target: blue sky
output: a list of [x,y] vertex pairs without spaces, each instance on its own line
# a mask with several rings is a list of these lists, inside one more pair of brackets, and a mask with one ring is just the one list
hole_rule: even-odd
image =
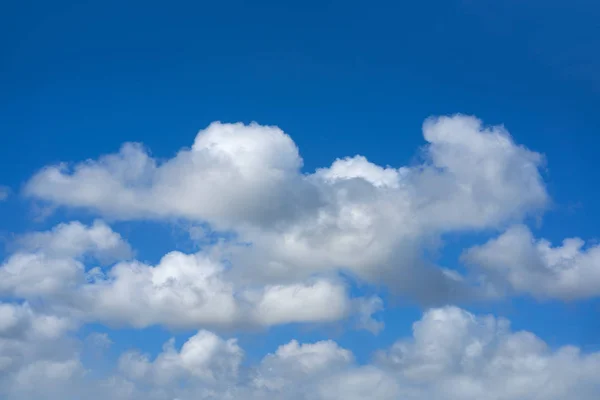
[[[240,294],[249,286],[304,285],[312,278],[334,286],[342,280],[350,305],[377,296],[383,305],[371,316],[386,326],[375,333],[356,325],[362,315],[351,306],[340,318],[307,319],[303,322],[228,321],[229,325],[195,322],[178,325],[159,314],[136,325],[98,308],[74,311],[61,302],[72,294],[39,292],[0,284],[0,299],[8,305],[29,304],[32,313],[61,318],[70,324],[63,336],[73,338],[84,368],[104,379],[118,373],[123,354],[135,348],[155,358],[171,336],[181,345],[202,328],[226,338],[237,338],[247,365],[268,365],[266,356],[292,340],[307,344],[330,339],[353,353],[357,364],[328,380],[330,385],[372,362],[384,376],[400,374],[373,362],[375,351],[389,349],[398,339],[414,336],[412,324],[420,319],[426,327],[429,307],[456,306],[464,312],[510,319],[513,331],[532,331],[554,351],[573,344],[585,354],[599,351],[600,259],[596,252],[600,195],[597,166],[600,47],[600,7],[590,1],[459,1],[410,2],[304,1],[141,2],[9,1],[0,16],[0,161],[0,183],[7,198],[0,202],[1,269],[8,271],[15,254],[41,254],[46,263],[57,250],[44,241],[32,250],[33,233],[51,231],[56,224],[81,221],[84,231],[58,240],[77,242],[79,234],[90,238],[84,253],[68,250],[68,263],[79,262],[86,271],[103,262],[89,258],[99,245],[91,227],[96,219],[132,251],[106,245],[112,259],[101,268],[108,274],[115,264],[137,260],[152,268],[171,250],[185,254],[234,253],[226,278]],[[357,250],[357,259],[370,251],[307,244],[303,255],[278,240],[301,230],[306,240],[311,231],[286,206],[312,214],[311,189],[326,197],[349,189],[362,207],[368,192],[381,201],[393,196],[393,217],[374,205],[370,228],[382,251],[352,267],[337,261]],[[178,151],[191,148],[197,134],[215,121],[223,122],[204,135],[218,149],[231,127],[233,147],[249,138],[278,173],[272,175],[253,159],[230,161],[242,170],[266,173],[239,183],[224,171],[189,166]],[[84,163],[117,152],[125,142],[140,142],[157,165],[179,162],[183,169],[168,179],[169,171],[128,178],[108,161]],[[461,299],[436,295],[436,303],[423,302],[417,291],[435,291],[435,284],[422,272],[406,272],[409,264],[416,270],[450,268],[469,282]],[[543,238],[556,246],[575,236],[587,244],[554,265],[537,246]],[[102,177],[78,176],[62,171],[63,184],[40,170],[60,163],[101,168]],[[396,186],[407,184],[399,173],[388,187],[372,180],[368,166],[379,166],[374,179],[384,179],[384,168],[412,167],[409,196]],[[201,182],[209,171],[220,175],[221,189],[178,187],[175,178],[188,172]],[[459,181],[471,185],[471,197],[454,205],[445,203],[445,187]],[[511,138],[507,152],[479,154],[478,138]],[[362,154],[369,161],[343,176],[331,166],[335,160]],[[15,369],[0,384],[6,398],[22,399],[37,395],[15,386]],[[492,244],[518,224],[528,225],[533,242],[515,233],[508,251]],[[113,342],[97,357],[83,344],[103,333]],[[188,398],[199,383],[188,381],[185,389],[164,388],[164,398]],[[113,197],[100,193],[78,196],[112,179],[119,182]],[[432,164],[450,173],[433,182],[417,171]],[[581,377],[568,387],[583,397],[597,395]],[[473,294],[482,275],[501,295]],[[286,277],[277,277],[263,267],[272,262],[289,263]],[[446,214],[470,212],[480,206],[494,215],[472,214],[447,222]],[[345,398],[343,392],[324,391],[325,383],[306,383],[297,385],[318,386],[323,398]],[[418,279],[414,292],[394,286],[390,273],[401,282]],[[157,206],[146,197],[166,188],[174,188]],[[198,242],[199,226],[211,229],[212,245]],[[450,116],[435,123],[428,138],[423,123],[431,116]],[[335,226],[345,226],[344,202],[327,207],[340,207]],[[465,141],[458,145],[435,133],[448,131]],[[422,388],[422,398],[434,398],[433,383]],[[574,268],[565,281],[552,268]],[[47,396],[78,396],[55,387]],[[26,264],[20,274],[44,280]],[[172,205],[188,195],[194,207]],[[394,208],[411,195],[407,212]],[[496,176],[484,175],[485,166],[502,170]],[[134,170],[134,159],[125,156],[125,170]],[[481,257],[463,255],[471,248],[480,248]],[[292,150],[297,147],[303,162],[298,168]],[[519,149],[540,154],[535,162]],[[437,243],[433,252],[425,253],[430,239]],[[135,196],[134,205],[125,205],[125,195]],[[390,388],[381,398],[400,396]],[[380,262],[378,256],[389,250],[393,255]],[[141,394],[150,384],[136,382]],[[418,247],[416,260],[405,254]],[[478,128],[468,124],[476,118],[483,122]],[[21,357],[26,366],[40,361]],[[265,126],[278,126],[276,135]],[[244,241],[252,251],[234,242]]]

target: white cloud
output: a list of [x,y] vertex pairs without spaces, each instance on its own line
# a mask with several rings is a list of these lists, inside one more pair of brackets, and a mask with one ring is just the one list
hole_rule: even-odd
[[507,287],[517,292],[530,294],[540,298],[554,298],[569,300],[594,297],[600,295],[600,245],[585,247],[585,242],[579,238],[569,238],[564,240],[561,246],[553,247],[549,241],[542,239],[536,240],[527,226],[518,225],[510,228],[500,236],[480,246],[473,247],[463,254],[463,260],[477,266],[491,284],[501,290]]
[[97,220],[89,227],[79,222],[61,223],[49,231],[26,234],[17,239],[16,243],[21,251],[28,252],[37,252],[42,251],[48,256],[58,258],[77,258],[85,254],[90,255],[104,262],[126,259],[132,257],[132,250],[119,234],[115,232],[103,221]]
[[251,284],[287,284],[305,280],[315,274],[330,274],[342,269],[372,283],[384,283],[396,291],[430,304],[460,299],[471,295],[460,279],[455,279],[426,261],[422,256],[427,249],[436,247],[442,233],[499,227],[545,208],[548,198],[539,170],[542,156],[516,144],[503,127],[485,127],[474,117],[458,116],[427,119],[423,126],[425,141],[422,164],[397,168],[372,164],[363,156],[346,157],[312,174],[301,174],[302,159],[292,139],[277,127],[214,123],[198,134],[191,149],[183,149],[173,158],[162,163],[151,158],[141,145],[125,144],[120,152],[70,167],[63,165],[45,167],[28,182],[24,193],[57,205],[87,208],[103,215],[126,220],[144,218],[183,218],[193,221],[207,222],[217,229],[232,229],[240,240],[251,244],[230,249],[236,278]]
[[11,400],[36,398],[27,395],[25,383],[37,376],[36,392],[42,393],[47,385],[53,389],[43,399],[76,399],[86,389],[91,399],[114,398],[134,400],[143,399],[169,400],[176,399],[258,399],[275,398],[285,400],[382,399],[433,400],[477,400],[481,399],[516,400],[560,400],[569,397],[585,400],[597,399],[600,393],[597,377],[600,372],[600,353],[584,353],[576,347],[568,346],[553,349],[531,332],[511,331],[509,321],[488,316],[477,316],[454,306],[428,310],[413,326],[413,336],[399,340],[389,349],[376,353],[372,363],[359,365],[350,351],[331,341],[300,344],[295,340],[283,345],[257,363],[251,364],[243,361],[244,353],[235,339],[226,339],[204,330],[199,331],[178,348],[173,340],[168,341],[161,352],[154,358],[135,351],[126,352],[121,356],[113,376],[99,380],[86,379],[76,358],[60,363],[53,361],[33,362],[17,374],[24,379],[11,381],[14,390],[3,397]]
[[0,398],[22,398],[53,395],[57,393],[57,387],[68,385],[72,380],[81,376],[83,369],[75,352],[75,344],[68,338],[67,333],[76,327],[70,319],[37,312],[28,304],[0,303]]
[[276,127],[265,127],[254,124],[250,125],[214,123],[198,134],[192,148],[180,151],[176,157],[160,165],[148,155],[141,145],[129,143],[124,145],[118,154],[106,156],[97,161],[90,161],[77,165],[71,171],[64,165],[48,167],[32,178],[26,189],[26,193],[60,204],[96,209],[100,212],[120,219],[178,217],[209,221],[230,226],[242,222],[263,223],[281,217],[287,212],[285,202],[286,190],[294,191],[295,178],[302,163],[295,145],[289,137]]
[[57,226],[52,231],[28,234],[21,237],[16,241],[17,251],[8,258],[0,267],[0,294],[30,299],[40,296],[61,296],[69,293],[73,287],[83,282],[85,278],[83,256],[92,256],[100,262],[109,262],[131,256],[131,250],[128,244],[124,242],[122,238],[101,221],[96,221],[93,225],[88,227],[78,222],[64,223]]
[[159,354],[153,362],[147,356],[133,352],[126,353],[119,359],[119,368],[130,379],[144,381],[149,384],[163,386],[171,384],[183,378],[187,379],[198,380],[205,384],[216,383],[225,380],[235,379],[244,353],[234,339],[224,340],[211,332],[202,330],[197,333],[186,341],[179,352],[175,349],[173,340],[166,343],[161,354]]
[[[561,400],[567,397],[588,400],[600,398],[600,353],[586,354],[572,345],[554,349],[530,332],[513,332],[507,320],[490,316],[477,316],[455,307],[431,308],[414,324],[412,337],[399,339],[391,348],[376,353],[370,363],[359,365],[351,351],[330,340],[311,343],[291,341],[257,362],[244,361],[244,352],[235,339],[221,337],[206,328],[220,331],[295,323],[355,322],[358,327],[377,332],[383,325],[372,316],[383,308],[380,297],[354,297],[342,275],[385,286],[426,303],[442,303],[480,294],[467,278],[432,264],[424,253],[436,249],[445,233],[503,228],[543,209],[549,199],[539,171],[543,157],[515,143],[503,127],[485,127],[473,117],[455,116],[428,119],[423,126],[424,145],[421,164],[396,167],[375,165],[362,156],[344,157],[312,173],[302,173],[302,160],[293,140],[277,127],[214,123],[198,134],[192,146],[164,162],[156,161],[140,144],[125,144],[118,153],[77,164],[45,167],[26,184],[25,194],[57,206],[84,208],[114,219],[183,219],[236,233],[234,240],[221,242],[194,255],[171,251],[154,266],[131,259],[134,252],[120,235],[99,219],[89,226],[76,222],[61,224],[49,231],[24,235],[15,241],[13,253],[0,265],[0,295],[22,303],[0,303],[0,396],[9,400],[91,398],[178,400],[196,399],[303,400],[363,399],[450,400]],[[563,299],[590,297],[600,294],[600,250],[575,237],[554,248],[546,240],[536,240],[526,227],[516,225],[494,240],[465,252],[464,260],[479,267],[484,290],[510,290]],[[87,321],[142,329],[154,325],[199,330],[179,347],[170,339],[156,358],[133,350],[123,354],[108,377],[81,362],[81,352],[106,350],[113,341],[104,334],[92,334],[80,343],[70,333]]]
[[454,307],[429,310],[414,326],[412,339],[399,341],[389,351],[380,353],[377,358],[379,365],[389,371],[394,371],[400,382],[416,390],[414,399],[479,399],[483,398],[498,399],[563,399],[569,397],[581,399],[591,399],[600,395],[600,387],[594,377],[600,370],[600,353],[582,354],[577,347],[567,346],[552,350],[547,344],[530,332],[511,332],[508,321],[490,316],[479,317]]
[[349,350],[341,348],[331,340],[305,344],[299,344],[295,339],[287,344],[280,346],[274,354],[267,355],[263,360],[257,374],[254,378],[253,385],[259,388],[275,389],[280,390],[293,383],[300,376],[313,378],[324,373],[328,374],[343,369],[354,362],[354,356]]
[[86,270],[85,261],[90,257],[112,261],[119,257],[130,257],[132,252],[128,244],[103,222],[97,221],[89,227],[77,222],[62,224],[49,231],[25,235],[16,241],[17,250],[0,268],[0,293],[20,299],[48,301],[45,306],[62,315],[68,315],[82,322],[100,321],[112,325],[141,328],[158,324],[176,328],[196,328],[205,327],[224,328],[248,326],[261,327],[290,323],[331,323],[350,318],[358,318],[358,327],[375,331],[382,327],[370,317],[382,308],[379,298],[351,298],[347,286],[339,279],[319,277],[283,285],[263,285],[241,286],[231,279],[223,263],[206,253],[190,254],[172,252],[164,256],[155,267],[136,261],[121,261],[107,268],[96,267]]
[[[537,169],[542,159],[539,155],[515,144],[503,127],[483,128],[480,121],[472,117],[454,116],[427,120],[423,126],[424,137],[429,143],[424,152],[426,161],[423,165],[398,169],[376,166],[360,156],[336,161],[331,167],[318,170],[314,176],[300,174],[302,160],[292,139],[278,128],[258,125],[228,124],[214,123],[198,134],[191,149],[180,151],[176,157],[161,164],[151,158],[140,145],[126,143],[119,153],[76,165],[72,169],[64,165],[46,167],[32,178],[25,189],[27,194],[59,204],[94,209],[101,213],[124,219],[140,218],[179,217],[207,221],[219,226],[228,225],[236,228],[245,223],[264,226],[294,217],[316,216],[332,206],[338,208],[340,199],[330,198],[350,188],[336,187],[332,183],[357,178],[363,180],[376,189],[370,190],[365,185],[352,190],[380,197],[392,188],[396,208],[408,206],[436,220],[427,222],[443,229],[457,229],[486,226],[544,205],[548,198]],[[407,205],[400,200],[412,200]]]
[[[46,166],[28,182],[24,193],[57,206],[79,207],[116,219],[181,219],[235,232],[236,237],[193,255],[170,251],[155,266],[132,260],[132,250],[119,234],[99,220],[88,226],[75,222],[60,225],[50,231],[25,235],[16,241],[14,253],[0,266],[0,295],[28,301],[23,304],[0,304],[0,369],[7,371],[0,380],[0,394],[9,400],[75,398],[165,399],[364,399],[450,400],[467,399],[522,400],[597,399],[600,393],[596,378],[600,373],[600,353],[584,354],[572,345],[553,350],[531,332],[512,332],[507,321],[489,316],[476,316],[455,307],[431,308],[413,327],[413,337],[398,340],[390,349],[376,353],[373,362],[359,366],[351,352],[332,341],[301,344],[294,340],[253,364],[243,362],[244,353],[235,339],[224,339],[205,329],[257,328],[290,323],[331,323],[352,319],[358,326],[376,332],[383,326],[372,315],[382,309],[381,298],[354,297],[339,271],[369,283],[381,284],[425,303],[445,303],[481,293],[462,275],[433,265],[424,253],[436,249],[445,233],[503,228],[545,208],[548,198],[539,170],[543,156],[516,144],[503,127],[484,127],[475,117],[456,116],[428,119],[422,127],[426,142],[420,164],[397,167],[375,165],[362,156],[344,157],[309,174],[301,173],[302,160],[292,139],[277,127],[214,123],[198,134],[191,148],[162,163],[152,158],[140,144],[124,144],[119,153],[71,166]],[[479,267],[485,290],[511,290],[564,299],[595,296],[600,292],[599,247],[585,247],[580,239],[567,239],[560,248],[534,238],[526,227],[516,225],[496,239],[465,252],[464,260]],[[170,340],[156,358],[133,351],[123,354],[113,377],[97,379],[87,374],[74,344],[61,336],[85,321],[140,328],[156,325],[200,330],[179,348]],[[111,344],[107,336],[92,336],[87,342],[100,346]]]
[[80,288],[80,303],[89,318],[112,324],[132,326],[139,328],[159,324],[180,328],[248,326],[270,326],[295,322],[308,323],[337,322],[356,314],[365,320],[362,327],[373,329],[369,325],[371,314],[379,310],[378,306],[364,307],[370,300],[361,298],[351,299],[344,283],[323,279],[285,285],[269,285],[258,288],[237,287],[228,279],[227,272],[221,264],[201,254],[187,254],[172,252],[165,256],[157,266],[148,266],[137,262],[116,264],[108,273],[108,277],[98,277],[95,281]]

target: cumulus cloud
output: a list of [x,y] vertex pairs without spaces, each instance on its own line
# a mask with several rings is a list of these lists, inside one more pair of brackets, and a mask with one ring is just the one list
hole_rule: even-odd
[[[121,355],[113,375],[96,381],[85,380],[81,375],[69,373],[66,366],[54,370],[54,375],[67,378],[55,380],[55,392],[64,384],[77,388],[85,383],[92,399],[106,398],[171,400],[176,399],[258,399],[272,398],[298,400],[361,399],[365,398],[423,400],[495,399],[510,400],[559,400],[572,396],[580,400],[596,399],[600,394],[600,385],[597,380],[600,369],[600,353],[584,353],[576,347],[568,346],[553,349],[531,332],[512,331],[507,320],[484,315],[478,316],[454,306],[428,310],[413,326],[413,336],[400,339],[388,349],[377,352],[369,364],[358,364],[350,351],[329,340],[311,343],[298,343],[295,339],[251,365],[244,361],[244,353],[235,339],[227,339],[205,330],[198,331],[179,347],[173,340],[168,341],[158,355],[153,357],[132,350]],[[59,397],[45,396],[46,399],[78,398],[73,396]],[[28,398],[8,395],[8,400]]]
[[52,231],[28,234],[18,238],[15,244],[17,250],[0,266],[0,295],[6,295],[28,299],[32,299],[42,296],[59,297],[70,292],[73,287],[83,282],[85,278],[84,256],[90,257],[99,262],[108,262],[130,257],[132,253],[130,247],[121,237],[101,221],[97,221],[88,227],[78,222],[64,223],[58,225]]
[[[293,212],[293,207],[286,207],[286,195],[293,193],[298,170],[302,164],[296,146],[289,136],[276,127],[265,127],[255,124],[250,125],[214,123],[198,134],[191,149],[181,150],[173,159],[161,164],[150,157],[141,144],[125,143],[119,153],[106,156],[96,161],[88,161],[70,168],[65,165],[47,167],[31,179],[26,188],[26,193],[58,204],[96,209],[103,214],[122,219],[180,217],[209,221],[216,224],[229,226],[243,222],[266,224],[271,220],[285,217],[286,213]],[[65,194],[63,190],[73,190],[72,194]]]
[[572,396],[583,399],[593,398],[600,393],[600,387],[593,377],[600,368],[600,353],[584,354],[575,346],[566,346],[553,350],[533,333],[524,331],[512,332],[508,321],[490,316],[477,316],[455,307],[429,310],[413,327],[413,338],[399,341],[390,349],[377,355],[377,363],[395,374],[401,380],[420,393],[414,398],[455,399],[562,399]]
[[66,335],[74,326],[73,322],[67,318],[58,317],[54,315],[37,312],[27,303],[20,304],[1,302],[0,307],[0,395],[4,398],[26,398],[30,397],[54,395],[66,388],[72,380],[80,378],[84,370],[75,352],[75,345]]
[[156,266],[147,265],[138,261],[121,261],[103,268],[85,262],[101,260],[113,262],[117,259],[131,257],[132,251],[127,243],[104,222],[96,221],[90,227],[77,222],[61,224],[49,231],[27,234],[16,241],[17,250],[0,268],[0,293],[19,299],[47,301],[46,307],[63,315],[68,315],[82,322],[100,321],[111,325],[141,328],[159,324],[175,328],[197,328],[206,326],[224,328],[247,326],[262,327],[290,323],[332,323],[355,316],[361,328],[376,331],[382,327],[370,317],[382,308],[381,300],[377,298],[351,297],[346,284],[340,279],[321,277],[285,285],[240,286],[231,279],[223,262],[204,253],[190,254],[171,252],[164,256]]
[[[303,171],[303,161],[293,140],[277,126],[214,123],[198,133],[191,147],[182,149],[170,160],[158,161],[140,144],[125,143],[117,153],[72,165],[46,166],[27,182],[24,194],[53,206],[82,208],[104,217],[120,220],[181,220],[228,233],[227,239],[205,245],[199,253],[168,252],[155,266],[135,260],[131,247],[104,222],[60,224],[52,230],[24,235],[16,240],[11,254],[0,266],[0,295],[14,303],[0,303],[0,396],[9,400],[86,398],[97,399],[277,399],[290,400],[366,399],[449,400],[467,399],[522,400],[596,399],[599,395],[600,353],[584,353],[573,345],[554,349],[530,332],[514,332],[506,319],[478,316],[456,307],[430,308],[413,326],[413,334],[376,353],[368,364],[358,363],[351,351],[330,340],[308,343],[292,340],[257,362],[249,362],[236,339],[218,336],[236,329],[263,328],[281,324],[354,322],[358,327],[377,332],[383,324],[372,316],[384,307],[381,298],[356,296],[347,280],[388,287],[396,294],[406,295],[427,305],[452,302],[503,290],[531,293],[539,297],[576,298],[597,296],[600,286],[597,246],[586,246],[580,239],[568,239],[559,247],[535,238],[527,228],[517,224],[486,244],[469,249],[462,257],[477,272],[464,276],[436,265],[429,252],[438,248],[445,234],[506,228],[544,210],[549,199],[540,172],[544,157],[515,143],[503,126],[486,127],[476,118],[458,115],[428,119],[423,126],[424,145],[418,163],[403,166],[377,165],[360,155],[342,157],[312,172]],[[170,339],[156,357],[133,350],[122,354],[114,371],[98,375],[81,361],[80,352],[87,346],[70,339],[68,334],[89,321],[117,327],[145,328],[156,325],[197,331],[181,345]],[[84,344],[100,348],[111,343],[107,335],[91,335]]]
[[512,226],[498,237],[480,246],[476,246],[466,251],[462,256],[465,261],[478,267],[480,272],[484,273],[489,283],[499,290],[510,289],[516,292],[530,294],[539,298],[556,298],[566,300],[589,298],[600,295],[600,245],[586,246],[583,240],[576,237],[563,240],[562,245],[554,246],[546,239],[535,239],[529,228],[523,225]]
[[191,148],[182,150],[172,159],[162,162],[153,159],[140,144],[124,144],[119,153],[73,165],[48,166],[32,177],[24,189],[27,195],[56,205],[85,208],[109,217],[126,220],[145,218],[180,218],[209,224],[216,229],[232,230],[245,245],[229,249],[239,278],[252,283],[286,284],[304,280],[315,274],[330,274],[341,269],[371,283],[386,284],[396,291],[429,304],[446,302],[470,296],[461,279],[443,272],[424,257],[428,249],[435,248],[444,233],[498,227],[544,209],[548,198],[539,170],[542,156],[516,144],[504,127],[486,127],[476,118],[458,115],[428,119],[423,126],[424,145],[421,164],[397,167],[375,165],[362,156],[340,158],[330,166],[317,169],[314,173],[302,173],[302,158],[293,140],[279,128],[270,126],[214,123],[199,132]]
[[[397,208],[410,207],[430,216],[426,222],[442,229],[464,228],[486,226],[544,205],[548,197],[537,169],[542,159],[540,155],[515,144],[506,130],[501,127],[484,128],[479,120],[464,116],[429,118],[422,129],[428,144],[424,150],[425,160],[422,165],[397,169],[374,165],[361,156],[342,159],[312,175],[301,174],[302,159],[292,139],[277,127],[262,126],[255,123],[248,125],[214,123],[198,134],[191,149],[183,149],[173,158],[161,164],[150,157],[141,145],[128,143],[117,153],[70,167],[63,165],[47,167],[34,176],[27,185],[25,193],[61,205],[89,208],[120,219],[171,217],[183,217],[236,227],[242,223],[266,226],[277,220],[308,215],[315,217],[330,206],[339,207],[338,201],[347,199],[327,198],[345,191],[333,183],[357,179],[372,185],[371,193],[379,197],[388,189],[393,189],[394,200],[409,200],[409,204],[396,204]],[[369,193],[369,187],[363,186],[353,190]]]
[[253,373],[251,386],[257,390],[276,393],[289,390],[294,387],[302,391],[306,389],[302,385],[321,376],[344,370],[354,362],[354,356],[349,350],[341,348],[333,340],[304,344],[299,344],[295,339],[287,344],[280,346],[275,353],[267,355]]
[[49,257],[62,258],[76,258],[84,255],[90,255],[105,262],[130,258],[132,254],[132,250],[119,234],[115,232],[103,221],[95,220],[91,226],[87,226],[77,221],[59,224],[49,231],[29,233],[18,238],[16,244],[21,251],[28,252],[42,252]]
[[325,279],[315,279],[311,281],[286,285],[268,285],[257,288],[236,287],[228,278],[223,265],[200,254],[187,254],[172,252],[165,256],[157,266],[149,266],[137,262],[116,264],[105,276],[97,276],[93,270],[90,275],[94,277],[94,282],[81,288],[81,298],[86,306],[86,314],[106,323],[142,327],[159,324],[182,328],[205,326],[225,327],[238,325],[257,326],[268,326],[296,322],[335,322],[356,314],[369,319],[370,314],[380,310],[376,307],[362,307],[369,299],[351,299],[344,283]]
[[244,352],[237,344],[235,339],[224,340],[211,332],[203,330],[188,339],[179,351],[175,349],[173,339],[166,343],[161,353],[152,361],[145,355],[134,352],[125,353],[119,360],[119,369],[129,378],[135,381],[143,381],[150,385],[167,386],[176,382],[181,379],[190,379],[194,381],[199,381],[204,384],[214,384],[236,378]]

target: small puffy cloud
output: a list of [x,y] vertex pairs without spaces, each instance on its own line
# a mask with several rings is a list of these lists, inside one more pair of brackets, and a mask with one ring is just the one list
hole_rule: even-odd
[[237,344],[235,339],[225,340],[211,332],[202,330],[187,340],[179,351],[175,348],[173,339],[165,344],[161,353],[152,362],[147,356],[134,352],[125,353],[119,360],[119,369],[129,378],[135,381],[144,381],[152,385],[167,386],[183,379],[198,380],[205,384],[216,383],[236,378],[244,352]]
[[[282,389],[285,385],[292,384],[300,378],[313,377],[321,374],[343,369],[354,361],[354,357],[351,352],[338,346],[335,342],[330,340],[306,344],[299,344],[295,339],[287,344],[280,346],[274,354],[270,354],[265,357],[260,365],[259,372],[255,378],[253,384],[258,387],[265,387],[269,389]],[[275,379],[270,382],[270,377]]]
[[409,169],[397,170],[391,167],[382,167],[369,162],[365,156],[355,156],[337,160],[329,167],[316,170],[315,176],[324,181],[330,183],[351,179],[361,179],[366,181],[376,187],[398,188],[401,181],[402,173],[408,173]]
[[252,293],[246,297],[253,306],[255,319],[266,325],[271,325],[275,323],[305,321],[334,321],[352,312],[352,305],[349,301],[346,286],[325,280],[318,280],[308,284],[296,284],[267,286],[257,293]]
[[0,294],[29,299],[35,298],[39,296],[61,296],[69,293],[71,289],[85,279],[84,257],[90,256],[99,261],[109,262],[131,256],[131,250],[128,244],[122,239],[120,235],[113,231],[104,222],[96,221],[90,226],[86,226],[78,222],[60,224],[50,231],[27,234],[16,240],[17,249],[0,267]]
[[76,258],[84,255],[89,255],[104,262],[126,259],[132,257],[132,250],[119,234],[115,232],[103,221],[95,220],[92,225],[88,226],[76,221],[68,223],[62,223],[56,226],[52,230],[44,232],[37,232],[24,235],[17,239],[17,246],[21,251],[31,253],[43,251],[47,256],[57,258]]
[[478,271],[484,274],[488,283],[502,290],[507,288],[516,292],[530,294],[539,298],[553,298],[569,300],[595,297],[600,295],[600,246],[585,246],[585,242],[579,238],[564,239],[561,246],[554,246],[546,239],[535,239],[529,228],[521,224],[510,228],[498,237],[480,246],[476,246],[466,251],[462,257],[468,263],[478,267]]

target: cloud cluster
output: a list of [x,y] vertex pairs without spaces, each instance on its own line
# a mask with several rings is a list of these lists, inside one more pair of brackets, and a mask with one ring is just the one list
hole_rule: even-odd
[[277,127],[214,123],[198,134],[191,149],[182,149],[174,158],[161,162],[154,160],[140,144],[125,143],[119,153],[73,165],[48,166],[38,173],[26,184],[25,194],[57,205],[88,209],[107,217],[121,220],[179,218],[210,224],[216,230],[233,230],[240,240],[251,245],[231,248],[231,258],[240,279],[248,282],[280,284],[301,281],[316,274],[330,274],[342,270],[374,284],[384,283],[395,291],[429,304],[441,303],[470,295],[458,277],[435,267],[423,254],[435,248],[444,233],[497,228],[544,209],[548,198],[539,168],[543,160],[540,155],[516,144],[503,127],[485,127],[475,117],[458,116],[427,119],[422,131],[427,144],[422,150],[422,163],[398,168],[377,166],[361,156],[338,159],[330,166],[308,173],[301,172],[303,162],[292,139]]
[[[164,255],[156,265],[140,262],[125,239],[100,218],[88,226],[76,221],[17,237],[0,269],[0,397],[12,400],[43,399],[244,399],[323,400],[344,399],[521,400],[596,399],[599,395],[600,353],[585,354],[573,346],[552,349],[531,332],[512,332],[508,321],[490,316],[478,316],[445,304],[519,292],[540,298],[579,299],[600,295],[600,250],[575,237],[556,247],[538,238],[523,224],[528,216],[541,214],[550,200],[540,172],[544,157],[516,143],[503,126],[486,127],[476,118],[458,115],[428,119],[423,126],[424,145],[416,163],[403,166],[379,166],[358,155],[336,159],[331,165],[307,172],[294,141],[277,126],[214,123],[198,133],[192,145],[164,162],[153,158],[141,144],[125,143],[119,152],[72,165],[64,164],[44,167],[25,184],[24,195],[53,206],[82,209],[107,220],[151,220],[182,221],[228,235],[190,255],[175,250]],[[253,364],[248,361],[235,338],[218,336],[246,329],[256,330],[284,324],[351,324],[377,333],[384,325],[375,315],[384,308],[381,297],[356,294],[349,281],[416,300],[429,308],[414,325],[412,337],[399,339],[392,347],[375,353],[371,362],[359,365],[351,351],[330,340],[304,344],[293,340]],[[110,347],[111,339],[98,334],[83,342],[74,337],[79,328],[88,323],[139,329],[159,325],[172,329],[191,329],[197,332],[181,345],[169,340],[156,357],[132,350],[122,354],[114,368],[97,372],[83,361],[86,346]],[[464,275],[436,264],[433,255],[450,233],[503,231],[497,238],[464,251],[461,260],[471,267]]]
[[[382,328],[370,316],[381,309],[381,301],[377,298],[351,298],[346,284],[338,279],[316,277],[310,280],[284,285],[236,286],[229,276],[223,263],[203,253],[191,254],[172,252],[164,256],[155,267],[133,260],[125,261],[133,255],[129,245],[103,222],[97,221],[90,226],[75,222],[61,224],[50,231],[27,234],[16,241],[17,251],[0,266],[0,295],[31,301],[44,301],[53,312],[84,322],[101,322],[114,326],[127,326],[142,328],[159,324],[174,328],[197,328],[202,326],[223,328],[242,327],[264,327],[288,323],[330,323],[356,316],[363,328],[374,330]],[[117,259],[122,261],[106,266]],[[85,259],[91,267],[86,269]]]
[[[84,377],[80,364],[53,366],[53,393],[60,393],[62,384],[77,388],[87,385],[90,399],[113,398],[136,400],[141,399],[257,399],[276,398],[285,400],[376,399],[441,400],[478,399],[531,400],[536,399],[557,400],[572,396],[581,400],[596,399],[600,393],[597,377],[600,372],[600,353],[582,354],[578,348],[569,346],[553,349],[532,333],[524,331],[512,332],[508,321],[490,316],[477,316],[456,307],[430,309],[413,326],[413,336],[399,339],[391,348],[377,352],[370,363],[361,365],[356,362],[352,353],[332,341],[299,344],[294,339],[254,364],[244,363],[244,353],[235,339],[226,339],[206,330],[200,330],[179,347],[172,339],[155,358],[133,350],[122,354],[114,371],[102,378],[91,380]],[[49,361],[36,367],[24,366],[20,380],[13,380],[7,399],[30,399],[21,386],[35,377],[35,368],[49,368]],[[37,398],[57,399],[53,394]]]

